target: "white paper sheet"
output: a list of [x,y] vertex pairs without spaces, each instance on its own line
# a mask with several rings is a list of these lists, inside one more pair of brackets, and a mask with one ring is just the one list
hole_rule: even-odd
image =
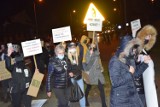
[[32,100],[31,107],[42,107],[47,100],[48,99],[41,99],[37,100]]

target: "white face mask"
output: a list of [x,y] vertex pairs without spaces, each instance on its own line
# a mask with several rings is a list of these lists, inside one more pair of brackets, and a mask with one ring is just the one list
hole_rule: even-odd
[[64,57],[64,55],[57,55],[58,58],[62,60]]
[[72,53],[75,53],[76,51],[76,49],[74,48],[67,50]]

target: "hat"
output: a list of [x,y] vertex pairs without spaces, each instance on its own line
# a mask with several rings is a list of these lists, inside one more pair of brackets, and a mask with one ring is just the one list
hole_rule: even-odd
[[72,42],[68,44],[68,48],[72,47],[72,46],[76,47],[76,44],[73,42]]

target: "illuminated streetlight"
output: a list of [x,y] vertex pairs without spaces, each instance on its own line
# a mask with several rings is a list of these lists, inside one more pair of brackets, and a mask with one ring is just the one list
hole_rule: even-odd
[[73,13],[76,13],[76,10],[73,10]]
[[129,23],[126,23],[126,26],[129,26]]
[[40,1],[40,3],[44,1],[42,0],[38,0],[39,3]]
[[114,8],[113,11],[117,11],[117,8]]
[[121,29],[123,27],[120,25],[118,25],[118,29]]
[[116,0],[112,0],[115,2],[116,2]]

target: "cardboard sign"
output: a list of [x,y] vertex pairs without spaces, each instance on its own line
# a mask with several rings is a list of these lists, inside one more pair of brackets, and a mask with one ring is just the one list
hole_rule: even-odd
[[37,97],[37,95],[39,91],[39,89],[41,85],[42,79],[43,81],[44,74],[35,72],[32,79],[31,83],[28,90],[27,95],[34,96],[32,97]]
[[36,40],[32,40],[24,42],[21,43],[23,51],[24,57],[31,56],[42,53],[42,48],[40,39],[34,39]]
[[131,21],[131,25],[132,35],[135,39],[136,36],[136,33],[141,27],[140,19],[136,19],[138,20]]
[[11,77],[11,73],[6,69],[5,65],[5,61],[0,61],[0,81],[8,79],[12,78]]
[[52,29],[53,41],[55,43],[67,41],[72,40],[71,32],[70,27],[71,26],[67,26],[67,27],[58,28],[54,29]]
[[89,20],[88,18],[87,25],[87,31],[102,31],[102,20],[98,19],[96,19],[90,18]]

